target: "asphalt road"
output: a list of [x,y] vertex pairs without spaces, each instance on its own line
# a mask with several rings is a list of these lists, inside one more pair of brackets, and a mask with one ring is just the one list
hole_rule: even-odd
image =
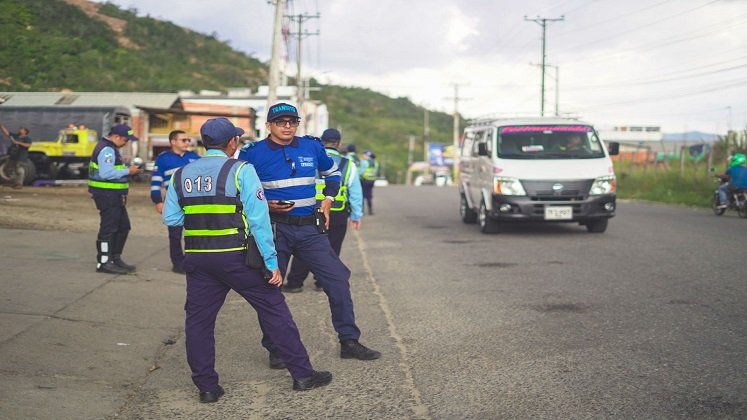
[[556,418],[747,418],[747,291],[742,271],[744,234],[747,222],[731,214],[718,218],[708,211],[641,203],[621,203],[605,234],[591,234],[576,224],[519,224],[498,235],[481,235],[476,225],[465,225],[459,220],[457,193],[454,188],[376,188],[375,215],[364,219],[363,229],[347,239],[342,256],[353,272],[351,281],[363,342],[385,354],[379,361],[363,362],[339,359],[324,296],[310,288],[287,298],[315,367],[332,371],[336,378],[328,387],[303,393],[293,392],[288,372],[268,370],[253,311],[235,294],[230,295],[219,317],[217,331],[218,370],[227,395],[214,405],[198,404],[183,349],[183,278],[168,271],[166,240],[133,235],[124,254],[139,266],[138,276],[102,276],[92,272],[93,239],[91,234],[0,229],[0,303],[0,418],[424,418],[441,419]]

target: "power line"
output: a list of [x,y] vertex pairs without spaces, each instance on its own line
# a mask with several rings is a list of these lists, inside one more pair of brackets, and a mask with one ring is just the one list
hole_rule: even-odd
[[[575,32],[581,31],[585,31],[592,28],[602,25],[606,23],[615,21],[619,21],[623,18],[642,12],[666,3],[673,1],[674,0],[665,0],[658,3],[627,13],[621,15],[617,15],[613,18],[597,21],[593,23],[579,28],[577,27],[564,32],[560,32],[557,36],[561,37]],[[570,14],[572,11],[563,13],[566,15]]]
[[572,49],[579,49],[587,46],[592,45],[618,37],[641,29],[660,24],[661,22],[669,20],[694,11],[710,5],[720,0],[712,0],[707,3],[700,6],[695,7],[682,12],[662,18],[660,18],[653,22],[635,27],[630,29],[613,35],[608,37],[604,38],[597,39],[590,42],[570,47]]

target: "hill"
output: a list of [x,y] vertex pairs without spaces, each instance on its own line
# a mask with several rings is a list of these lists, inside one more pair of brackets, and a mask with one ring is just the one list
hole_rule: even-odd
[[[58,91],[66,88],[75,91],[122,91],[175,92],[179,90],[225,90],[230,87],[245,86],[253,88],[266,83],[268,71],[266,64],[232,48],[214,35],[201,34],[168,22],[142,16],[109,3],[100,4],[79,0],[0,0],[0,27],[4,28],[0,41],[0,90],[17,91]],[[408,135],[415,135],[420,139],[414,155],[416,160],[422,156],[423,109],[405,98],[391,98],[371,90],[328,85],[313,94],[313,98],[322,100],[328,105],[331,126],[342,126],[346,142],[355,142],[361,149],[370,148],[386,163],[388,179],[393,180],[406,169]],[[433,141],[451,143],[451,117],[443,113],[431,113],[431,134]]]

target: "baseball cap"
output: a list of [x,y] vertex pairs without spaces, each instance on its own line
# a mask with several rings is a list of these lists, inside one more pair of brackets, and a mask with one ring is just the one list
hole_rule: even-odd
[[356,146],[353,144],[349,144],[347,147],[347,152],[352,152],[352,153],[356,152]]
[[285,103],[279,103],[270,107],[267,118],[267,121],[272,121],[276,119],[281,117],[288,116],[296,118],[300,118],[299,117],[297,110],[295,106]]
[[332,128],[328,128],[322,133],[321,137],[322,141],[327,142],[332,142],[341,140],[341,136],[340,132],[336,129]]
[[206,146],[217,146],[226,143],[234,137],[243,135],[245,132],[242,128],[234,126],[227,118],[220,117],[207,120],[201,127],[200,132],[202,140]]
[[117,124],[112,127],[109,134],[115,134],[126,138],[132,141],[136,141],[140,140],[132,133],[134,133],[131,127],[125,124]]

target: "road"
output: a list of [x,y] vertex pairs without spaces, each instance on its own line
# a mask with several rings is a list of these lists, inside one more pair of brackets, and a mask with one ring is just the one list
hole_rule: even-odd
[[218,370],[227,394],[217,405],[198,404],[183,350],[183,278],[168,272],[166,236],[133,236],[125,253],[139,266],[138,276],[104,277],[92,272],[92,234],[0,229],[2,265],[0,357],[0,418],[430,418],[434,419],[555,418],[745,418],[747,412],[747,289],[739,266],[744,257],[742,236],[747,222],[732,215],[717,218],[708,211],[643,203],[622,203],[606,234],[590,234],[578,225],[519,224],[498,235],[485,235],[459,220],[455,188],[393,186],[375,189],[377,215],[365,218],[362,231],[349,235],[342,256],[354,273],[351,281],[363,342],[385,354],[378,362],[340,360],[323,295],[310,289],[287,298],[315,367],[332,371],[336,378],[327,388],[294,394],[287,372],[267,370],[253,311],[233,293],[220,314],[217,328]]

